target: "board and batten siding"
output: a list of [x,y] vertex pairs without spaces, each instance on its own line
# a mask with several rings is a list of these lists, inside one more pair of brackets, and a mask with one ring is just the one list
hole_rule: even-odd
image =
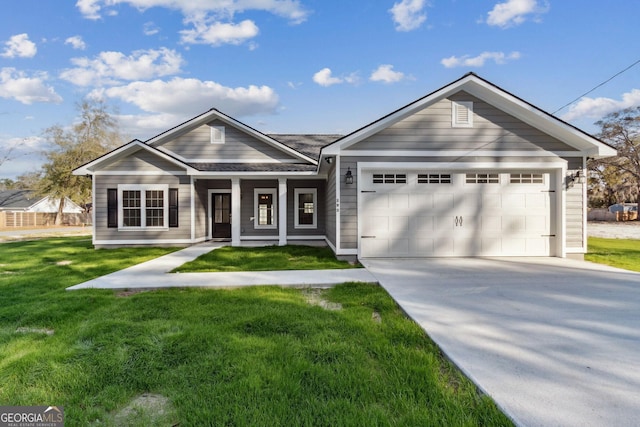
[[[187,240],[191,238],[191,220],[190,179],[187,175],[182,176],[162,175],[155,176],[151,175],[134,176],[130,175],[123,176],[117,175],[98,175],[94,177],[95,183],[95,192],[94,196],[95,202],[95,223],[94,227],[95,231],[94,240],[99,241],[109,241],[117,245],[118,241],[175,240]],[[159,184],[178,189],[178,197],[179,227],[156,229],[138,229],[132,228],[125,230],[107,227],[107,189],[116,188],[121,184],[134,185],[148,185]],[[117,215],[123,215],[119,211]]]
[[336,201],[336,182],[335,178],[336,170],[335,162],[334,164],[332,164],[328,174],[326,189],[326,198],[325,202],[326,216],[326,237],[335,248],[337,235],[336,230],[336,210],[337,206]]
[[[326,212],[324,201],[325,197],[325,180],[287,180],[287,236],[325,236]],[[295,228],[295,221],[296,216],[295,207],[295,189],[303,189],[316,189],[317,194],[316,203],[317,214],[316,219],[316,228]]]
[[[291,161],[295,159],[286,153],[239,130],[220,121],[216,120],[207,125],[203,125],[183,135],[162,144],[161,147],[189,160],[223,160],[240,162],[244,160],[251,161],[263,161],[284,160]],[[221,144],[211,144],[210,125],[217,126],[225,126],[225,142]]]
[[[354,150],[458,150],[462,152],[473,151],[477,153],[483,151],[576,151],[574,148],[556,139],[485,102],[464,92],[460,92],[448,98],[435,103],[350,147],[345,151]],[[473,101],[473,127],[452,127],[452,101]]]

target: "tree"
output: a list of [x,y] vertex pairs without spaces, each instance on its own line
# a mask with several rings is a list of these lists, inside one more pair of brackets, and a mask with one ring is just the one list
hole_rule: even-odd
[[59,125],[45,129],[44,136],[51,148],[43,153],[48,161],[43,165],[42,177],[37,186],[39,194],[48,195],[60,201],[55,223],[60,224],[62,220],[62,214],[66,197],[80,204],[86,204],[91,198],[91,182],[84,177],[72,175],[72,170],[88,162],[122,144],[123,140],[119,132],[116,120],[112,117],[106,104],[101,101],[91,101],[85,100],[77,106],[79,111],[80,121],[67,130]]
[[601,159],[592,162],[590,166],[592,173],[599,174],[609,191],[615,191],[615,202],[629,201],[632,196],[640,204],[640,107],[635,107],[622,110],[609,114],[595,124],[600,127],[599,138],[614,147],[619,152],[616,157]]

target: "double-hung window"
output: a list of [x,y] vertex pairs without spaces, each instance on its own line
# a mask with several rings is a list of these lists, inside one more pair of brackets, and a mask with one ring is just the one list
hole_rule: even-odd
[[313,188],[296,188],[294,192],[295,228],[317,228],[317,189]]
[[169,190],[167,185],[120,185],[118,188],[118,214],[118,228],[124,229],[135,228],[167,228],[169,225]]
[[277,220],[277,192],[275,188],[268,189],[262,188],[256,188],[254,191],[254,219],[255,228],[277,228],[276,218]]

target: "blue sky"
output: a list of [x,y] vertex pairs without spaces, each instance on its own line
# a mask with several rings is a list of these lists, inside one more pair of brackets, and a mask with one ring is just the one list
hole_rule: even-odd
[[[98,97],[117,108],[122,131],[131,138],[143,140],[214,107],[266,133],[348,133],[472,71],[551,113],[640,59],[637,43],[640,38],[640,2],[616,0],[610,2],[542,0],[392,0],[388,1],[308,0],[80,0],[75,1],[5,0],[0,18],[0,160],[12,146],[11,159],[0,166],[0,178],[12,178],[38,169],[41,160],[37,152],[45,147],[41,131],[54,124],[69,125],[76,119],[76,104],[86,97]],[[598,131],[592,124],[608,112],[640,104],[640,64],[556,114],[589,132]]]

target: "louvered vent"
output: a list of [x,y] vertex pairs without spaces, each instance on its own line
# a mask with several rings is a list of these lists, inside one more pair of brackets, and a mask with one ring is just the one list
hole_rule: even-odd
[[473,127],[473,102],[464,102],[460,101],[458,102],[452,102],[452,127]]

